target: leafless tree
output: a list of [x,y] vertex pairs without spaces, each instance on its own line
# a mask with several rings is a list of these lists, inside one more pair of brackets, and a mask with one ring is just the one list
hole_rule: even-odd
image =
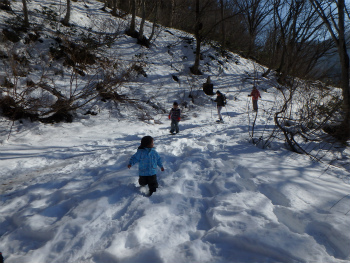
[[142,9],[141,14],[142,14],[141,18],[142,18],[141,20],[139,33],[138,37],[139,41],[143,41],[142,40],[144,36],[144,26],[146,18],[145,4],[145,0],[141,0],[141,11]]
[[265,27],[267,23],[272,20],[267,18],[270,17],[273,9],[273,5],[269,1],[265,0],[235,0],[235,4],[239,7],[240,11],[244,18],[243,22],[244,21],[248,29],[249,39],[248,49],[247,52],[247,56],[253,55],[256,47],[256,39],[261,30]]
[[196,74],[200,74],[199,65],[200,58],[200,54],[202,38],[201,31],[203,27],[203,25],[201,21],[200,2],[200,0],[195,0],[195,21],[194,32],[196,40],[196,46],[195,61],[193,66],[191,69],[192,73],[198,75]]
[[221,43],[223,49],[227,48],[226,47],[226,35],[225,18],[225,11],[224,0],[220,0],[220,13],[222,22],[221,27],[222,38]]
[[112,10],[111,14],[114,16],[118,15],[117,14],[117,0],[112,0]]
[[274,5],[273,22],[270,26],[270,31],[267,38],[264,52],[268,57],[266,60],[269,67],[274,69],[278,72],[280,83],[284,84],[288,84],[288,80],[289,76],[300,77],[305,78],[313,69],[324,55],[331,50],[332,46],[330,42],[321,38],[323,30],[322,27],[323,23],[311,6],[308,2],[297,0],[291,0],[287,2],[280,0],[273,0]]
[[171,0],[170,16],[169,22],[170,20],[169,25],[171,27],[173,27],[174,21],[174,17],[175,17],[177,12],[176,7],[176,2],[175,0]]
[[63,20],[62,19],[62,24],[66,26],[70,26],[69,25],[71,10],[71,0],[67,0],[67,7],[66,14]]
[[151,42],[153,38],[155,33],[155,29],[158,22],[158,16],[159,4],[159,0],[155,0],[154,16],[153,24],[152,29],[152,30],[151,34],[149,38],[149,42]]
[[28,11],[27,4],[27,0],[22,0],[23,7],[24,19],[24,27],[28,28],[29,26],[29,20]]
[[136,0],[131,0],[131,13],[132,15],[129,29],[128,30],[128,34],[132,36],[135,36],[136,30]]
[[340,61],[341,71],[341,79],[340,84],[342,89],[343,101],[343,111],[344,111],[342,124],[336,129],[335,135],[340,139],[344,141],[350,138],[350,76],[349,55],[347,50],[346,33],[346,21],[349,23],[350,18],[349,13],[347,8],[346,10],[345,0],[322,1],[314,0],[310,0],[312,5],[325,24],[337,48],[338,53]]

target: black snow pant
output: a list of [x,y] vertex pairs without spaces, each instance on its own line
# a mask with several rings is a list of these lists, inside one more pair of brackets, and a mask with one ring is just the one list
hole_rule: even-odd
[[179,133],[179,128],[178,124],[179,122],[175,120],[172,120],[171,123],[171,128],[170,132],[172,133],[177,132],[175,133]]
[[258,111],[258,100],[252,100],[253,104],[253,109],[254,111]]
[[148,185],[150,193],[156,192],[156,188],[158,188],[157,176],[155,175],[151,175],[153,176],[139,176],[139,184],[142,186]]

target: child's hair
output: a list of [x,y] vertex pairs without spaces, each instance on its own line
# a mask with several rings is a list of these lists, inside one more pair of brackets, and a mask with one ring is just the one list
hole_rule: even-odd
[[139,148],[148,148],[151,144],[153,142],[153,138],[150,136],[144,136],[141,140],[141,144]]
[[178,106],[177,100],[176,102],[175,100],[173,104],[175,107],[175,105]]

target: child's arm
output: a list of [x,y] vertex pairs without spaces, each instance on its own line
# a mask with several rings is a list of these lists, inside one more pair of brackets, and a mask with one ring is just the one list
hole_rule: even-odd
[[156,157],[157,155],[157,165],[160,167],[161,171],[164,171],[164,169],[163,165],[162,160],[158,153],[157,153]]
[[129,163],[127,167],[130,169],[132,166],[140,161],[140,155],[138,150],[134,155],[133,154],[129,161]]
[[171,119],[172,113],[172,108],[169,113],[168,118]]

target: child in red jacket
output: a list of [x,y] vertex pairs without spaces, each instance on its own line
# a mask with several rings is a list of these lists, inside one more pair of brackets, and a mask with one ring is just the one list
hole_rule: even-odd
[[253,109],[256,113],[258,110],[258,98],[262,98],[261,97],[259,90],[255,87],[257,86],[253,86],[253,88],[252,92],[247,96],[252,97]]

